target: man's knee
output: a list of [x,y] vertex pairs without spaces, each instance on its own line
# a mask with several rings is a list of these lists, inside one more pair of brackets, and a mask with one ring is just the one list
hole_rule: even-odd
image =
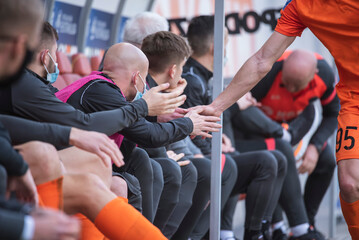
[[284,155],[284,154],[277,150],[271,152],[275,157],[277,161],[278,169],[278,176],[285,176],[287,171],[287,161],[285,156]]
[[345,201],[349,202],[353,202],[357,200],[359,200],[359,177],[357,176],[357,172],[359,168],[359,160],[355,159],[350,159],[352,160],[341,160],[338,164],[338,174],[340,191],[342,196]]
[[54,146],[50,144],[37,141],[33,141],[15,147],[23,157],[26,162],[28,163],[36,183],[36,184],[40,184],[37,180],[41,181],[40,182],[49,181],[59,177],[63,174],[63,169],[59,160],[57,151]]
[[256,158],[258,162],[258,169],[260,169],[260,172],[263,177],[265,177],[272,178],[277,176],[278,170],[278,163],[276,159],[273,154],[272,154],[268,151],[261,151],[257,153],[260,154]]
[[118,196],[125,198],[127,198],[128,194],[127,189],[127,185],[126,181],[122,178],[118,176],[112,176],[112,178],[110,190]]
[[81,213],[85,213],[90,210],[93,206],[96,206],[99,197],[104,196],[105,192],[109,191],[106,185],[101,180],[97,175],[90,173],[84,173],[82,174],[68,174],[64,176],[64,195],[65,209],[67,213],[75,213],[79,212]]

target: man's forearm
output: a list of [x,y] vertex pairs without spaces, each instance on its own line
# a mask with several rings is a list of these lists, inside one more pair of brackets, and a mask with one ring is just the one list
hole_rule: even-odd
[[43,123],[37,122],[17,117],[5,115],[0,115],[0,121],[8,131],[13,145],[21,144],[25,143],[29,141],[41,141],[49,143],[53,145],[58,148],[65,147],[69,145],[69,137],[71,129],[70,127],[58,125],[59,124]]

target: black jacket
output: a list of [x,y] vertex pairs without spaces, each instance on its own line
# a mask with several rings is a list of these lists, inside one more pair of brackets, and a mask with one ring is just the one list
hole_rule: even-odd
[[[192,121],[188,118],[177,119],[166,123],[148,122],[143,116],[130,126],[118,132],[131,141],[145,147],[159,147],[182,139],[189,135],[193,130],[193,126]],[[92,113],[100,111],[116,109],[116,108],[130,105],[122,94],[120,89],[114,84],[99,79],[91,81],[86,84],[73,94],[70,97],[67,102],[76,108],[87,113]],[[105,74],[104,76],[108,78]]]
[[70,105],[62,102],[54,95],[47,85],[47,81],[30,70],[26,70],[20,80],[8,87],[0,89],[0,113],[19,116],[25,118],[42,122],[47,122],[76,127],[81,129],[102,132],[108,135],[111,135],[129,126],[138,119],[147,115],[148,111],[146,102],[142,99],[122,107],[118,106],[114,107],[112,111],[99,112],[88,114],[74,108]]
[[28,169],[28,165],[27,164],[23,159],[21,155],[12,147],[10,137],[7,131],[1,123],[0,124],[0,165],[4,166],[6,170],[8,175],[12,176],[21,176],[25,174]]
[[[197,61],[190,57],[187,61],[183,68],[183,72],[182,77],[186,79],[187,83],[184,93],[187,97],[185,102],[182,108],[189,108],[200,105],[209,105],[212,101],[212,81],[213,73],[207,69]],[[200,149],[203,154],[207,155],[211,153],[211,139],[207,138],[203,139],[199,135],[192,140],[195,145]]]

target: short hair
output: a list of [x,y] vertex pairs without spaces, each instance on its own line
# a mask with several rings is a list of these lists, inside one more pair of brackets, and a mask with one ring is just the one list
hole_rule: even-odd
[[184,38],[173,33],[168,31],[161,31],[154,34],[147,36],[143,41],[141,49],[147,57],[149,61],[149,69],[157,73],[161,73],[166,70],[166,68],[174,64],[179,64],[191,55],[191,50],[188,44]]
[[149,35],[161,31],[169,31],[169,26],[168,21],[163,17],[155,13],[151,12],[143,12],[136,15],[131,19],[127,21],[125,26],[124,31],[123,41],[136,44],[141,45],[144,38]]
[[0,36],[12,36],[15,34],[24,32],[29,33],[33,32],[33,26],[39,23],[39,22],[43,17],[43,4],[38,0],[0,0]]
[[58,34],[56,30],[49,22],[45,21],[43,24],[40,41],[41,41],[40,47],[47,47],[55,42],[59,39]]
[[208,52],[210,47],[213,42],[214,32],[214,16],[207,15],[204,15],[193,18],[190,22],[190,23],[188,27],[187,35],[188,41],[193,51],[193,54],[198,56],[202,56]]

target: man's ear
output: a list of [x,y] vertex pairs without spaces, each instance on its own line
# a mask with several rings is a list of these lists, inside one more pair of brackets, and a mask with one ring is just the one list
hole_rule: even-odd
[[47,65],[49,57],[48,54],[49,50],[47,49],[45,49],[40,52],[39,53],[40,60],[41,64]]
[[131,79],[131,80],[133,83],[135,87],[137,83],[138,74],[141,72],[137,71],[133,73]]
[[174,79],[176,72],[177,65],[175,64],[173,64],[173,65],[169,67],[168,74],[169,72],[169,77],[172,79]]

